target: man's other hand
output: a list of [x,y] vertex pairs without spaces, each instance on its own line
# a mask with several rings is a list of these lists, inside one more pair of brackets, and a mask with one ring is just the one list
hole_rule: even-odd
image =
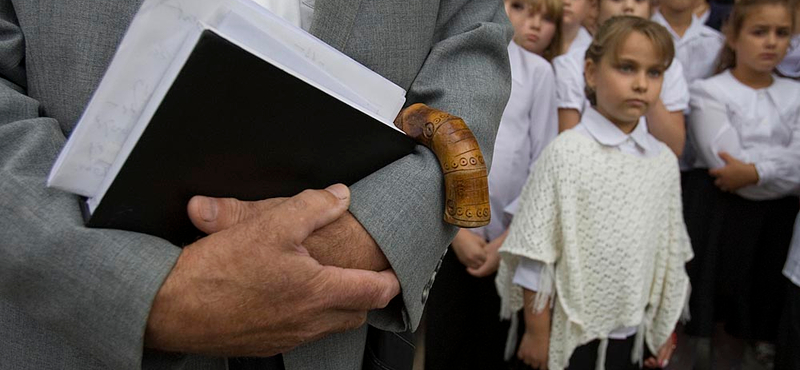
[[325,190],[308,190],[292,198],[270,201],[259,212],[237,219],[237,223],[227,223],[217,231],[184,248],[176,264],[157,294],[148,320],[145,341],[147,347],[168,351],[228,356],[271,356],[332,333],[348,330],[363,325],[368,310],[385,307],[400,289],[396,276],[390,270],[379,272],[324,266],[310,256],[303,242],[311,233],[341,218],[349,206],[349,189],[342,185],[334,185]]
[[[388,261],[374,240],[364,228],[349,211],[345,211],[339,218],[316,230],[303,242],[303,246],[307,249],[311,256],[323,265],[379,271],[391,268]],[[190,218],[196,227],[207,234],[212,234],[259,215],[270,210],[288,198],[276,198],[253,202],[241,201],[231,198],[213,198],[196,196],[190,201],[188,209]]]

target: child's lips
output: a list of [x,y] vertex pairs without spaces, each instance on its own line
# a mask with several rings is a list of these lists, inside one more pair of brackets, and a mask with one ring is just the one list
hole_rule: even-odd
[[643,108],[647,106],[647,102],[641,99],[628,99],[625,101],[627,105],[634,107],[639,107]]
[[762,53],[760,54],[759,55],[759,59],[766,60],[773,60],[777,59],[777,53]]

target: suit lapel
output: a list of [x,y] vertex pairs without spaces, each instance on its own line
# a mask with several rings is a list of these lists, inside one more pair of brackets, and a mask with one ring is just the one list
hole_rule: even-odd
[[315,4],[314,14],[311,26],[310,32],[317,37],[339,50],[343,50],[348,40],[358,12],[361,0],[317,0]]

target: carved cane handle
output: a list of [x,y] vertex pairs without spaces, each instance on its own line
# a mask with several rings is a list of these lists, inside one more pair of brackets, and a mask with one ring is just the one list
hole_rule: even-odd
[[489,223],[490,217],[487,170],[478,142],[465,122],[460,118],[418,103],[403,110],[395,120],[395,125],[418,142],[433,151],[440,163],[444,175],[446,203],[444,215],[444,221],[457,226],[468,228],[483,226]]

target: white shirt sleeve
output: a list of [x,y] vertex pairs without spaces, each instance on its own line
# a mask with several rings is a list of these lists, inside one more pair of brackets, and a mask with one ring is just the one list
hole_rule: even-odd
[[[537,79],[540,84],[533,89],[539,92],[532,100],[533,102],[529,114],[530,119],[529,132],[529,141],[531,144],[530,157],[526,172],[529,176],[533,169],[536,161],[543,150],[558,134],[558,128],[557,99],[555,91],[556,80],[553,72],[549,65],[544,69],[537,71]],[[512,216],[517,212],[520,194],[515,199],[504,208],[505,213]]]
[[690,98],[689,89],[685,79],[682,65],[679,60],[674,59],[670,67],[665,71],[661,94],[660,96],[664,105],[669,112],[684,111],[689,107],[689,102]]
[[757,187],[765,191],[779,196],[788,195],[800,195],[800,123],[795,115],[795,121],[790,123],[793,127],[792,128],[791,140],[788,146],[779,146],[763,151],[754,162],[756,168],[759,176],[759,180]]
[[557,108],[571,109],[575,109],[582,112],[586,99],[584,87],[585,83],[582,65],[578,64],[573,54],[570,53],[559,56],[553,60],[553,66],[555,70],[557,103]]
[[718,156],[719,152],[724,151],[736,158],[743,161],[748,161],[743,152],[738,134],[729,121],[726,105],[718,99],[718,95],[708,89],[706,84],[696,83],[692,85],[691,96],[691,109],[687,126],[688,132],[691,136],[696,147],[698,158],[709,168],[719,168],[725,165],[724,161]]
[[543,262],[523,257],[520,257],[520,261],[514,274],[513,283],[531,291],[538,291],[541,273],[544,266]]

